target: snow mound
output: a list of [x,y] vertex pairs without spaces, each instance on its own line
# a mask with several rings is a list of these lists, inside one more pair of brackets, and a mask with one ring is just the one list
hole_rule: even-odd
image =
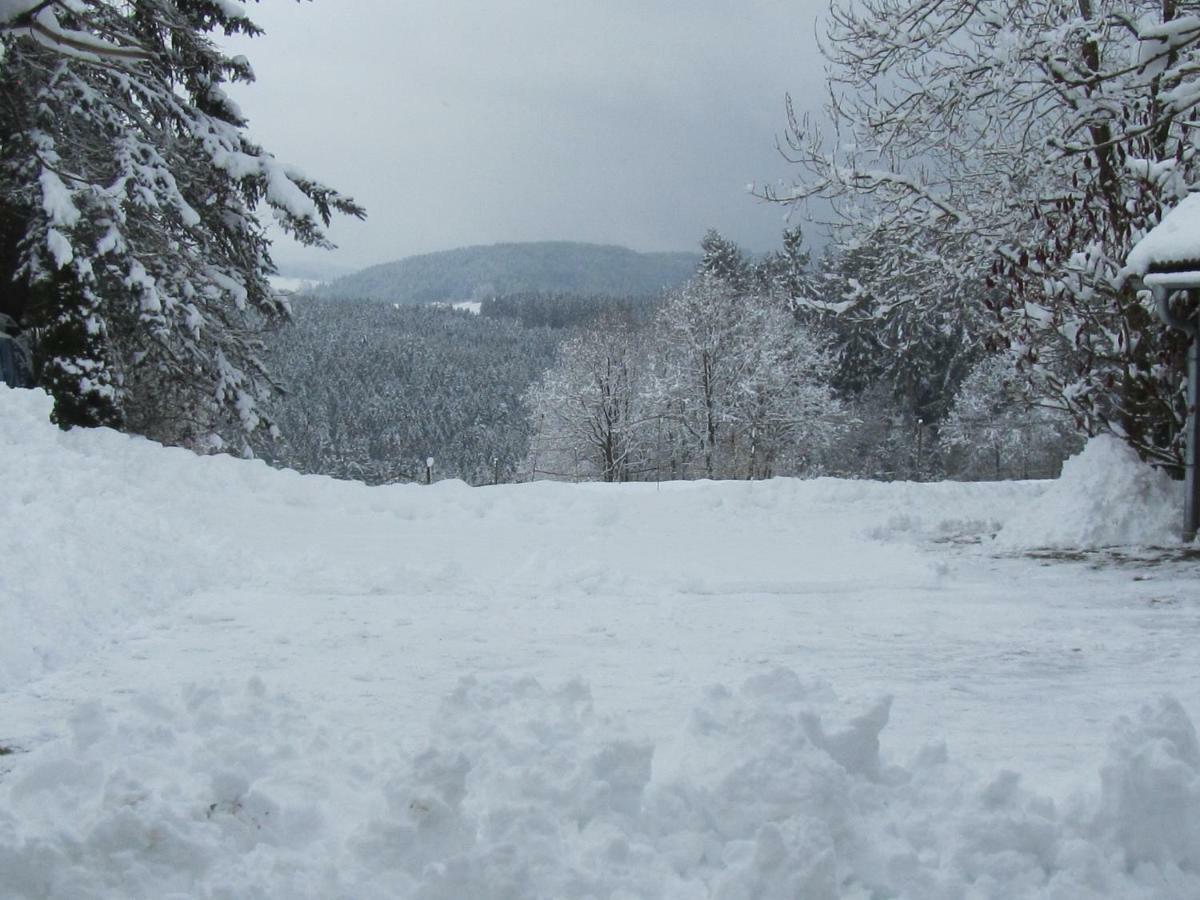
[[[264,462],[221,455],[204,457],[104,428],[63,431],[48,422],[52,401],[43,391],[12,389],[0,383],[0,618],[0,691],[67,666],[146,619],[186,611],[192,599],[207,591],[260,585],[286,570],[297,582],[314,583],[313,568],[278,525],[305,512],[351,510],[359,517],[376,508],[394,514],[396,493],[386,489],[374,492],[361,484],[270,469]],[[330,577],[340,573],[326,562]]]
[[[48,423],[51,401],[44,392],[12,389],[0,384],[0,520],[3,524],[0,576],[0,690],[75,658],[125,623],[162,609],[165,603],[204,588],[221,566],[236,563],[237,553],[227,553],[212,531],[185,526],[187,507],[171,502],[172,492],[157,483],[170,480],[190,455],[107,430],[63,432]],[[147,450],[162,461],[155,467],[145,466]]]
[[998,546],[1016,549],[1068,547],[1083,549],[1125,545],[1159,546],[1177,543],[1182,519],[1182,486],[1157,469],[1142,462],[1134,450],[1114,436],[1104,435],[1091,439],[1081,452],[1064,463],[1062,475],[1036,500],[1008,520],[995,538]]
[[1194,728],[1177,702],[1164,698],[1118,724],[1098,791],[1064,809],[1026,789],[1013,771],[985,778],[950,765],[944,747],[930,746],[905,766],[889,762],[880,745],[891,711],[886,697],[845,721],[829,688],[782,668],[750,679],[738,689],[710,687],[677,739],[684,751],[676,766],[659,765],[654,748],[596,710],[588,687],[576,681],[551,689],[530,678],[463,681],[441,706],[429,743],[412,754],[320,728],[288,695],[272,695],[257,677],[241,689],[188,688],[174,702],[127,696],[116,709],[85,702],[74,712],[68,735],[0,762],[0,864],[7,898],[62,897],[423,898],[503,897],[828,900],[887,896],[928,898],[1193,898],[1200,895],[1200,753]]
[[[261,587],[306,594],[446,592],[492,594],[498,584],[530,596],[680,591],[710,595],[809,592],[837,582],[860,560],[856,542],[864,533],[885,543],[905,544],[966,533],[986,533],[1044,488],[1030,485],[891,485],[837,480],[606,485],[529,484],[475,490],[460,482],[378,488],[271,469],[261,462],[222,456],[204,457],[105,429],[59,430],[47,421],[52,401],[42,392],[0,387],[0,554],[0,690],[61,669],[154,616],[177,620],[210,594]],[[862,576],[890,586],[926,584],[931,578],[927,564],[904,547],[876,549],[887,571]],[[824,549],[799,571],[794,556],[770,551],[781,529],[803,542],[821,541]],[[809,538],[795,511],[828,508],[846,530],[835,537],[823,522]],[[603,543],[619,567],[580,552]],[[754,573],[753,580],[731,576],[733,557]]]

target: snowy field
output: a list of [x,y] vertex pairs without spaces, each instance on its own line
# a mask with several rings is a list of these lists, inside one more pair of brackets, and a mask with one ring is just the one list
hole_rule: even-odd
[[46,397],[0,387],[0,748],[0,896],[7,898],[778,898],[1194,898],[1200,896],[1200,744],[1200,560],[1174,541],[1179,489],[1134,466],[1114,442],[1094,442],[1057,483],[885,484],[828,480],[619,486],[539,484],[471,489],[461,483],[375,488],[270,470],[260,463],[197,457],[105,431],[62,433],[45,423]]

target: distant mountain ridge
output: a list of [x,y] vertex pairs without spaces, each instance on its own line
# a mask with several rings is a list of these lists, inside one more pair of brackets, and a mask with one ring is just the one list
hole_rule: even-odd
[[334,299],[364,299],[403,304],[461,301],[522,293],[566,293],[592,295],[625,296],[654,294],[680,285],[693,275],[701,259],[697,253],[640,253],[624,247],[571,242],[529,242],[475,246],[409,257],[395,262],[376,265],[325,284],[317,290],[318,296]]

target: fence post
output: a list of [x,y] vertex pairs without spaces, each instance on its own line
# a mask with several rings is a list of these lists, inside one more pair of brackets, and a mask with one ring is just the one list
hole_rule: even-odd
[[922,472],[924,428],[924,421],[923,417],[918,417],[916,421],[917,431],[917,450],[915,464],[915,481],[922,482]]

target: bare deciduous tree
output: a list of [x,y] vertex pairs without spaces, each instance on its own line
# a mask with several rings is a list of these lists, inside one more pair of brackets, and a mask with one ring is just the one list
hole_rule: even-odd
[[537,460],[533,477],[543,474],[617,482],[629,481],[637,462],[637,446],[648,421],[643,407],[644,355],[640,336],[621,320],[607,317],[560,345],[554,365],[530,389],[524,398],[534,425],[530,460]]

